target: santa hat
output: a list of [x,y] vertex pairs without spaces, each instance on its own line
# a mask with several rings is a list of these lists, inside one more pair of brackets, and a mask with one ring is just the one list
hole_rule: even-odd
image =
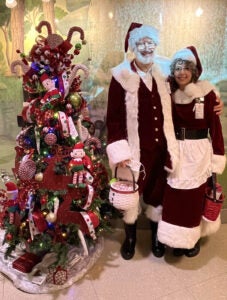
[[153,40],[154,43],[157,44],[159,43],[159,33],[157,29],[153,27],[148,25],[144,25],[139,23],[131,23],[131,24],[126,35],[125,42],[125,52],[127,52],[128,48],[128,47],[133,51],[137,42],[141,39],[147,37]]
[[18,189],[15,183],[8,181],[10,182],[6,182],[5,185],[7,189],[7,194],[8,198],[13,200],[17,198],[18,193]]
[[78,150],[76,149],[80,150],[78,149],[84,149],[84,144],[82,142],[78,142],[80,143],[75,144],[73,150]]
[[46,73],[43,73],[40,78],[41,83],[42,82],[50,78]]
[[184,48],[180,50],[175,53],[172,60],[179,59],[185,60],[193,62],[196,66],[198,70],[199,76],[201,75],[202,71],[202,67],[196,48],[194,46],[191,46]]

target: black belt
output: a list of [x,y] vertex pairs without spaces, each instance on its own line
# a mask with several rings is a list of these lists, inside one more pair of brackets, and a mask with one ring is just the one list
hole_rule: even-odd
[[176,139],[180,140],[189,139],[191,140],[196,139],[202,139],[207,138],[208,134],[208,129],[191,130],[186,128],[176,128],[175,131]]

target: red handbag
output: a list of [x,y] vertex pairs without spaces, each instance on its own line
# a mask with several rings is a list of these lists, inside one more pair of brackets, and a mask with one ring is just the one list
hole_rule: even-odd
[[216,221],[220,213],[224,200],[225,196],[223,195],[223,191],[221,186],[220,184],[216,182],[216,175],[214,172],[212,175],[212,186],[207,188],[206,190],[205,199],[205,204],[203,214],[203,218],[207,220],[208,221]]

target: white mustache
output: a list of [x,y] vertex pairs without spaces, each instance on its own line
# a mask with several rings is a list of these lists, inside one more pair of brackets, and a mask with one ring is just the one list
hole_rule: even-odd
[[142,55],[153,54],[154,51],[140,51],[140,52]]

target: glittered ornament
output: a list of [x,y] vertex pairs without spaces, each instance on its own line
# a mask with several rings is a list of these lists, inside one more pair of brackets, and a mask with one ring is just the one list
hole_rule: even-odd
[[72,104],[75,109],[76,107],[76,109],[80,107],[82,100],[81,96],[77,93],[72,93],[74,94],[70,94],[69,98],[71,102],[71,104]]
[[47,145],[52,145],[56,144],[57,140],[57,136],[53,133],[50,133],[46,134],[46,135],[44,139],[44,140]]
[[18,171],[18,175],[21,180],[31,180],[35,174],[36,170],[36,165],[34,161],[30,159],[26,159],[26,160],[21,162]]

